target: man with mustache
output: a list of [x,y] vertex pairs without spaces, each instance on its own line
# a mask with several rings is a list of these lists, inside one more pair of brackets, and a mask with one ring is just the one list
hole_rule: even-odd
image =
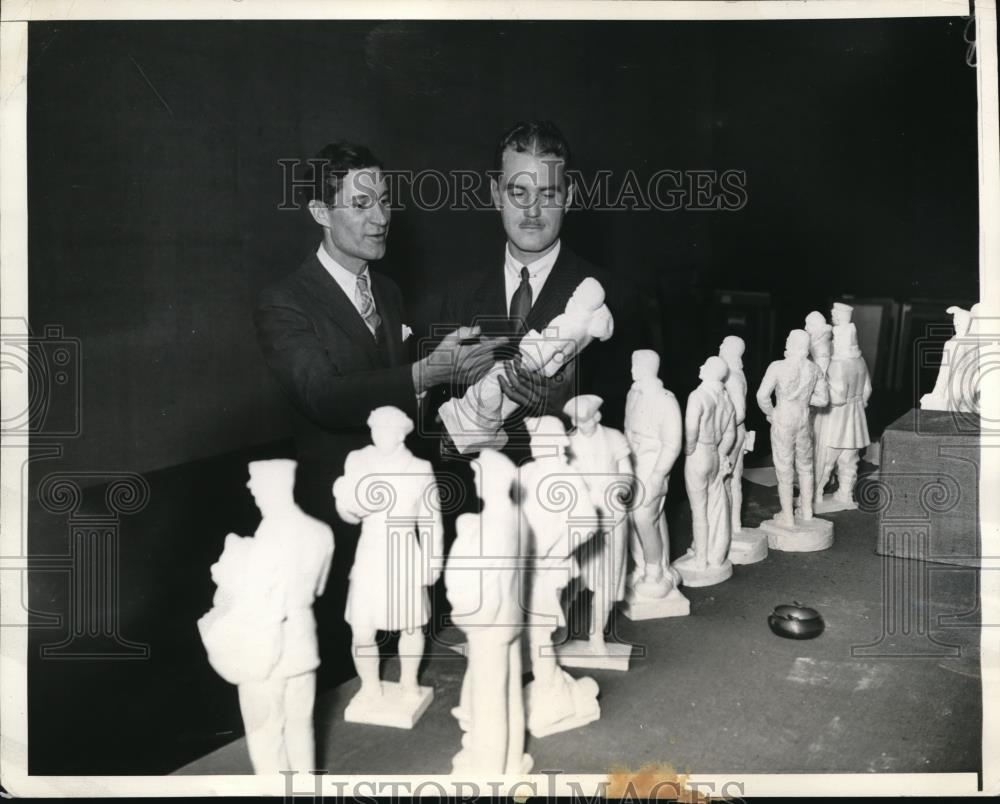
[[[569,143],[557,127],[549,121],[518,122],[502,135],[496,148],[491,193],[494,207],[499,211],[506,238],[505,250],[457,285],[446,299],[441,321],[450,324],[478,324],[487,332],[508,337],[509,350],[497,355],[506,361],[501,386],[505,395],[519,404],[520,408],[503,426],[508,436],[505,452],[518,462],[529,456],[528,436],[523,424],[525,417],[549,415],[560,417],[567,400],[585,391],[603,396],[610,421],[621,421],[627,388],[628,352],[620,347],[631,336],[623,334],[637,318],[637,310],[627,309],[619,288],[628,283],[614,282],[608,273],[574,254],[560,237],[563,222],[574,196]],[[587,276],[596,279],[604,288],[607,303],[615,320],[614,347],[595,342],[550,379],[529,371],[515,357],[519,340],[529,330],[543,331],[552,319],[561,314],[574,290]],[[460,396],[463,388],[451,391]]]

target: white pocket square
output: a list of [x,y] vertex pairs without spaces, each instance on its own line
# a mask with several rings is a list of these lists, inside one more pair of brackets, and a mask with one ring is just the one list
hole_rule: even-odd
[[402,341],[406,341],[410,337],[412,336],[413,332],[411,328],[407,324],[402,324]]

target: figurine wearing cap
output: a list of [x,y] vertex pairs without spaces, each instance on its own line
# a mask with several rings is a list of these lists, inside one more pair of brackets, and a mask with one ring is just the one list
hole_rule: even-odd
[[589,490],[577,470],[569,463],[566,451],[570,443],[561,420],[552,415],[525,420],[530,435],[533,459],[519,468],[519,484],[523,493],[522,510],[530,530],[532,563],[530,606],[527,625],[534,681],[527,688],[527,726],[533,736],[540,737],[581,726],[600,717],[597,683],[589,677],[575,679],[560,667],[552,637],[555,628],[567,625],[561,603],[561,592],[581,572],[574,554],[593,538],[599,526],[597,512],[591,501]]
[[[352,630],[353,659],[362,687],[344,713],[347,720],[410,727],[430,702],[432,690],[418,686],[418,668],[424,652],[423,627],[429,619],[430,602],[427,589],[440,577],[444,553],[442,519],[435,476],[429,462],[416,458],[403,442],[413,428],[413,421],[396,407],[385,406],[374,409],[367,419],[373,444],[348,454],[343,475],[332,485],[338,513],[347,523],[361,523],[361,534],[350,575],[345,617]],[[380,661],[376,631],[399,631],[400,681],[398,685],[380,681]]]
[[222,556],[211,571],[218,588],[213,608],[198,624],[212,666],[227,680],[238,685],[240,708],[246,731],[248,751],[256,774],[273,774],[288,770],[305,773],[316,770],[313,716],[317,668],[320,662],[312,607],[315,598],[324,592],[334,550],[333,535],[328,525],[303,513],[292,501],[296,462],[288,460],[250,462],[248,487],[263,517],[252,539],[228,534]]
[[[813,454],[813,435],[809,412],[810,406],[823,407],[829,403],[828,385],[819,367],[808,359],[810,338],[807,332],[797,329],[791,331],[786,341],[785,358],[770,363],[756,395],[757,403],[771,425],[772,456],[777,478],[781,511],[775,518],[777,525],[790,529],[795,526],[795,513],[793,509],[793,480],[797,472],[800,492],[801,521],[809,522],[813,515],[812,505],[814,477]],[[776,403],[772,403],[772,395],[776,397]]]
[[[624,599],[627,564],[628,517],[627,499],[631,496],[633,478],[630,448],[624,435],[619,431],[601,424],[602,397],[594,395],[581,395],[570,400],[562,410],[575,427],[570,439],[571,463],[579,472],[590,492],[590,496],[600,518],[601,531],[581,560],[585,585],[592,593],[589,652],[597,656],[607,654],[604,632],[610,613],[616,601]],[[576,646],[576,653],[584,646]]]
[[857,344],[856,332],[846,328],[835,335],[833,357],[827,376],[830,398],[829,412],[824,415],[824,424],[820,431],[823,442],[817,445],[817,451],[823,461],[816,474],[815,506],[824,506],[823,490],[836,466],[839,485],[833,501],[838,508],[854,508],[853,491],[856,482],[859,451],[870,443],[865,410],[872,391],[868,368]]

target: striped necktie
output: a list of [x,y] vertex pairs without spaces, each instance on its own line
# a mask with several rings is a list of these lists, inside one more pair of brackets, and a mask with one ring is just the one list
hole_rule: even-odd
[[369,273],[365,271],[357,276],[355,293],[357,305],[360,315],[375,336],[381,323],[381,318],[376,310],[373,296],[370,287]]

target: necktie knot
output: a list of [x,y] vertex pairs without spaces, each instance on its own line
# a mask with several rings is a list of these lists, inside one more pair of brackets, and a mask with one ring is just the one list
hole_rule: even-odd
[[528,283],[530,278],[530,274],[527,266],[522,266],[520,270],[520,275],[522,283]]

